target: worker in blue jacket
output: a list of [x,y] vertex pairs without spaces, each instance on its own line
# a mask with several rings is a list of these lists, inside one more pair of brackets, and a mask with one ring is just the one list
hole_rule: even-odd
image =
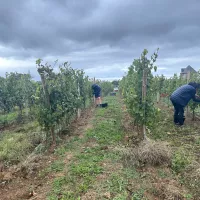
[[193,82],[189,82],[191,83],[182,86],[175,90],[170,97],[170,99],[174,107],[174,123],[177,125],[183,125],[185,120],[184,111],[184,107],[188,104],[191,99],[196,102],[200,102],[200,99],[196,98],[198,97],[196,94],[198,88],[200,88],[200,84]]
[[100,106],[102,104],[101,99],[101,87],[99,85],[95,84],[93,84],[92,86],[94,97],[95,95],[95,100],[96,106]]

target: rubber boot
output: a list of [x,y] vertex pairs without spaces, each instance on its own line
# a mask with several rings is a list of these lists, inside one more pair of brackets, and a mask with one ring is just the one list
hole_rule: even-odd
[[174,124],[177,125],[179,124],[179,120],[178,116],[175,116],[174,114]]
[[186,117],[180,116],[179,117],[179,125],[182,126],[184,124],[185,118]]

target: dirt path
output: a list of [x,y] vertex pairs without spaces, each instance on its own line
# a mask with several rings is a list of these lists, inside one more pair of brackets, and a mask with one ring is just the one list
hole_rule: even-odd
[[[55,176],[52,187],[47,196],[47,199],[86,199],[102,199],[111,198],[116,195],[107,188],[111,183],[107,183],[111,177],[113,171],[121,170],[123,168],[121,162],[119,162],[120,156],[114,150],[117,144],[121,143],[123,137],[123,133],[121,129],[121,108],[117,99],[112,97],[113,98],[106,98],[109,104],[109,108],[105,109],[96,109],[96,111],[92,123],[89,123],[83,135],[74,138],[70,148],[63,149],[58,151],[62,152],[60,156],[60,161],[64,164],[61,170],[53,175]],[[66,161],[67,156],[70,156],[70,162]]]
[[[12,167],[7,170],[0,173],[0,179],[4,176],[1,182],[0,187],[0,199],[5,200],[14,200],[37,199],[46,199],[47,194],[51,189],[51,185],[55,177],[54,172],[54,167],[59,161],[59,152],[65,145],[63,144],[58,148],[54,154],[36,155],[30,155],[24,162]],[[91,128],[94,111],[94,109],[90,110],[87,110],[81,118],[77,121],[72,124],[70,134],[69,136],[65,136],[65,142],[68,144],[76,138],[78,137],[81,138],[87,129]],[[69,163],[73,155],[69,153],[66,153],[65,162],[66,164]]]
[[[137,167],[131,166],[124,166],[123,159],[123,150],[128,146],[134,145],[138,143],[136,133],[133,129],[132,121],[121,99],[117,97],[108,97],[104,100],[108,102],[108,108],[102,109],[96,109],[91,113],[87,113],[83,119],[73,124],[73,128],[72,135],[66,139],[64,143],[57,148],[54,154],[35,159],[31,162],[40,166],[36,171],[32,170],[32,174],[22,170],[21,175],[16,173],[16,177],[10,184],[3,186],[0,190],[0,199],[5,200],[23,200],[27,199],[32,200],[102,200],[110,199],[117,200],[169,200],[173,199],[184,200],[199,200],[198,196],[194,196],[196,191],[186,189],[180,175],[175,173],[175,170],[185,170],[182,165],[189,164],[177,153],[178,157],[173,158],[174,166],[141,166]],[[163,112],[160,120],[154,130],[154,133],[149,133],[149,137],[156,139],[168,141],[173,148],[178,145],[180,141],[185,143],[180,145],[188,147],[188,143],[183,138],[180,133],[186,134],[189,129],[185,128],[180,130],[169,126],[170,118]]]

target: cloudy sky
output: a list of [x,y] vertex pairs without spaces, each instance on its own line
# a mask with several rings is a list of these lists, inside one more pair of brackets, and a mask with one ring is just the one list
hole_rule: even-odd
[[36,58],[41,58],[46,61],[51,62],[58,59],[60,62],[69,61],[74,68],[84,69],[88,76],[105,79],[117,79],[123,76],[127,69],[134,59],[139,57],[143,49],[147,48],[151,54],[159,46],[158,73],[163,74],[169,77],[175,73],[179,73],[181,68],[190,65],[196,70],[200,69],[200,0],[0,0],[0,75],[3,76],[6,71],[31,72],[34,78],[37,78],[35,62]]

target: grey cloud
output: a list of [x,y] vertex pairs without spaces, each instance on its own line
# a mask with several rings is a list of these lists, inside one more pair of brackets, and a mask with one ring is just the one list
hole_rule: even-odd
[[[95,1],[90,0],[84,1],[71,1],[67,0],[59,1],[36,0],[16,1],[12,1],[8,4],[9,0],[5,7],[2,12],[4,16],[0,19],[7,19],[7,13],[8,15],[8,19],[4,25],[1,32],[4,36],[3,38],[7,37],[5,41],[18,44],[25,48],[51,48],[64,43],[66,40],[83,43],[85,42],[94,43],[94,45],[106,43],[112,45],[128,37],[134,41],[139,39],[143,40],[147,39],[148,40],[157,36],[164,36],[173,31],[179,23],[185,25],[197,22],[198,15],[198,11],[196,8],[200,3],[193,0],[197,5],[193,5],[192,1],[175,1],[170,0],[160,3],[160,1],[142,1],[138,3],[135,1],[116,1]],[[188,9],[188,3],[193,16],[186,13],[184,15],[183,10]],[[60,47],[63,51],[65,45]],[[3,29],[6,23],[7,29]],[[51,51],[58,51],[57,47],[56,49]],[[69,49],[69,45],[66,45]]]
[[[160,46],[159,59],[174,57],[185,57],[200,53],[200,49],[198,47],[200,43],[200,23],[199,18],[200,4],[200,0],[168,0],[164,1],[156,0],[117,0],[83,0],[85,1],[74,0],[1,0],[0,5],[0,48],[0,56],[6,58],[25,59],[43,57],[50,57],[59,58],[71,61],[74,66],[87,69],[102,66],[111,66],[116,63],[131,63],[134,58],[138,57],[143,49],[146,48],[152,51]],[[198,61],[194,62],[191,60],[180,63],[176,69],[183,65],[193,64],[196,68]],[[167,66],[166,73],[171,73],[172,64]],[[102,77],[110,75],[101,74]],[[96,54],[92,53],[93,50]]]

